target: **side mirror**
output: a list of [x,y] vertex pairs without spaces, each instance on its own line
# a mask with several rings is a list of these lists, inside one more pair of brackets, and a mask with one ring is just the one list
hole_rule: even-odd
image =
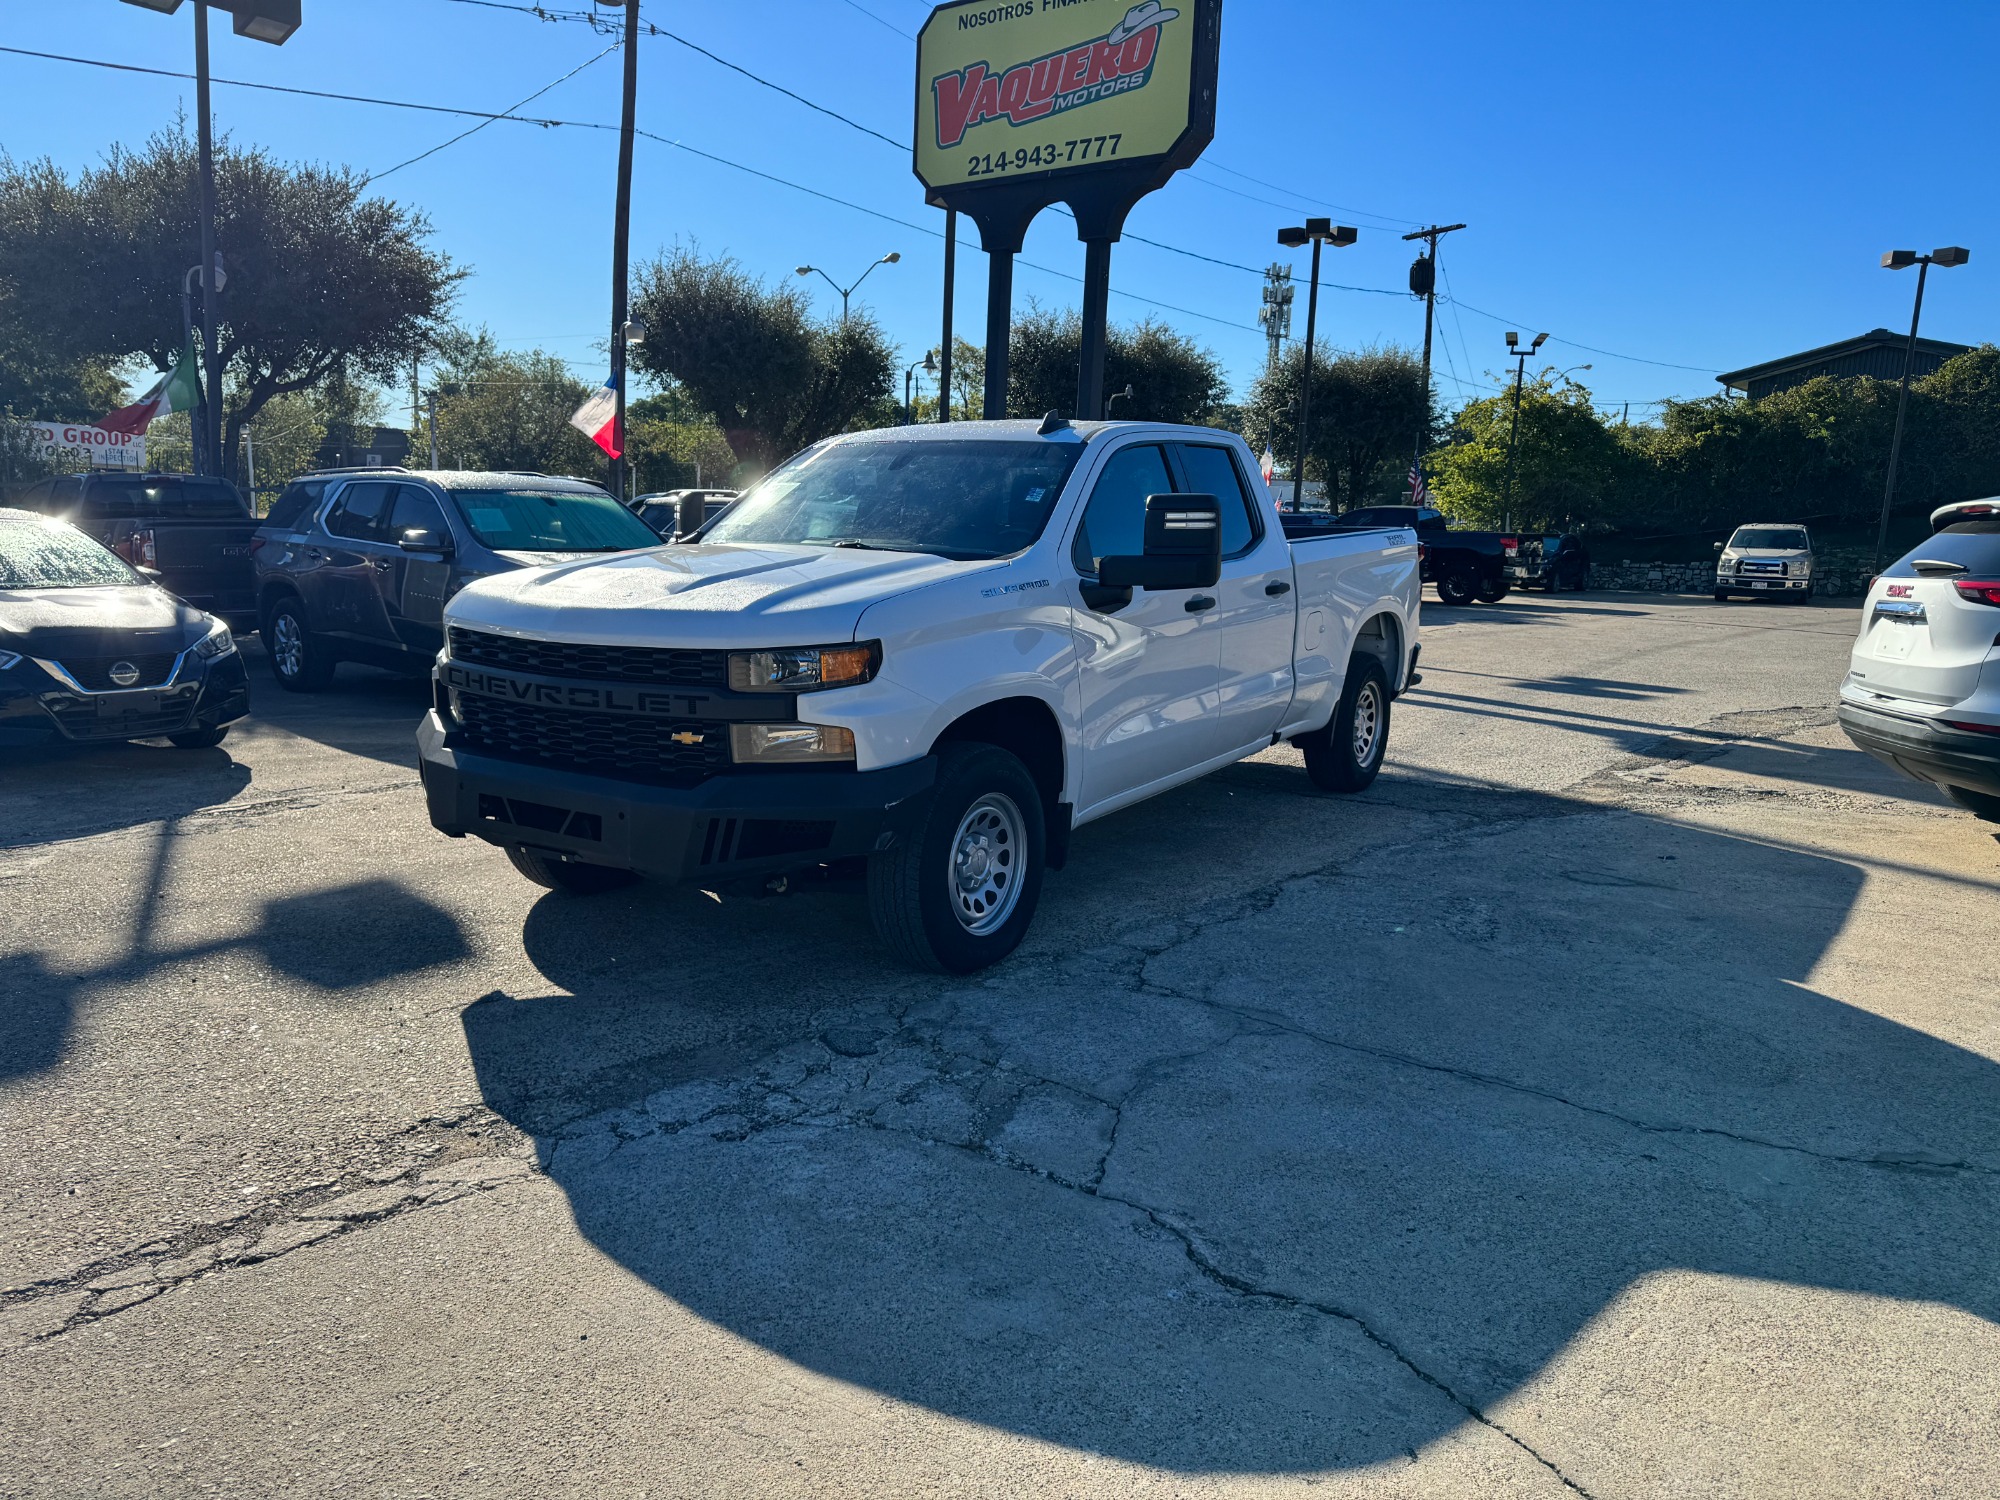
[[1713,544],[1714,550],[1719,553],[1724,549],[1724,543],[1719,541]]
[[1147,497],[1143,554],[1104,557],[1099,560],[1099,582],[1105,588],[1139,588],[1153,591],[1204,588],[1217,584],[1221,570],[1221,501],[1214,494],[1157,494]]
[[443,536],[433,530],[422,528],[411,528],[404,531],[399,541],[400,548],[406,552],[448,555],[454,550],[449,536]]
[[136,565],[136,570],[148,580],[155,584],[163,583],[164,575],[157,567],[146,565]]

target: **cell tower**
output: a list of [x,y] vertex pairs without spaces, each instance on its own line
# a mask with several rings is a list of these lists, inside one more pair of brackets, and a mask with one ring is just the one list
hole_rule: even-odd
[[1262,305],[1258,314],[1258,323],[1263,329],[1269,345],[1269,365],[1274,369],[1280,360],[1282,342],[1290,336],[1294,292],[1291,267],[1274,263],[1265,271],[1266,283],[1262,291]]

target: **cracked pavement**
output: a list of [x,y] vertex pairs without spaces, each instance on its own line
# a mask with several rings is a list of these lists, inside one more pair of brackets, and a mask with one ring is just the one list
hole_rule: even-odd
[[2000,848],[1990,829],[1849,749],[1827,710],[1855,624],[1851,610],[1535,596],[1426,618],[1425,685],[1397,705],[1388,772],[1360,799],[1316,797],[1284,748],[1084,830],[1017,958],[969,982],[905,975],[880,959],[856,891],[838,883],[775,900],[653,889],[580,903],[527,887],[492,850],[429,832],[408,769],[422,688],[351,668],[324,699],[283,699],[258,675],[257,718],[222,751],[117,750],[0,762],[0,1140],[0,1495],[721,1495],[1989,1496],[2000,1484],[2000,1007],[1989,997]]

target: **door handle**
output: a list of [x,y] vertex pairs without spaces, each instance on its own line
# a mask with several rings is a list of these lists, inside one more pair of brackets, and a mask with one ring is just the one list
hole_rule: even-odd
[[386,572],[391,570],[391,562],[386,559],[377,559],[372,562],[375,569]]
[[1272,581],[1267,584],[1264,591],[1267,596],[1276,597],[1288,593],[1292,586],[1289,582],[1281,581]]
[[1190,613],[1199,613],[1215,607],[1217,601],[1212,597],[1197,594],[1186,601],[1183,608]]

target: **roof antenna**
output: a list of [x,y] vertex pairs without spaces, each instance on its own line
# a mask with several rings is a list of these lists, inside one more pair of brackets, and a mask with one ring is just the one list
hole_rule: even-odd
[[1070,426],[1069,421],[1059,411],[1051,410],[1046,413],[1037,430],[1039,436],[1048,436]]

